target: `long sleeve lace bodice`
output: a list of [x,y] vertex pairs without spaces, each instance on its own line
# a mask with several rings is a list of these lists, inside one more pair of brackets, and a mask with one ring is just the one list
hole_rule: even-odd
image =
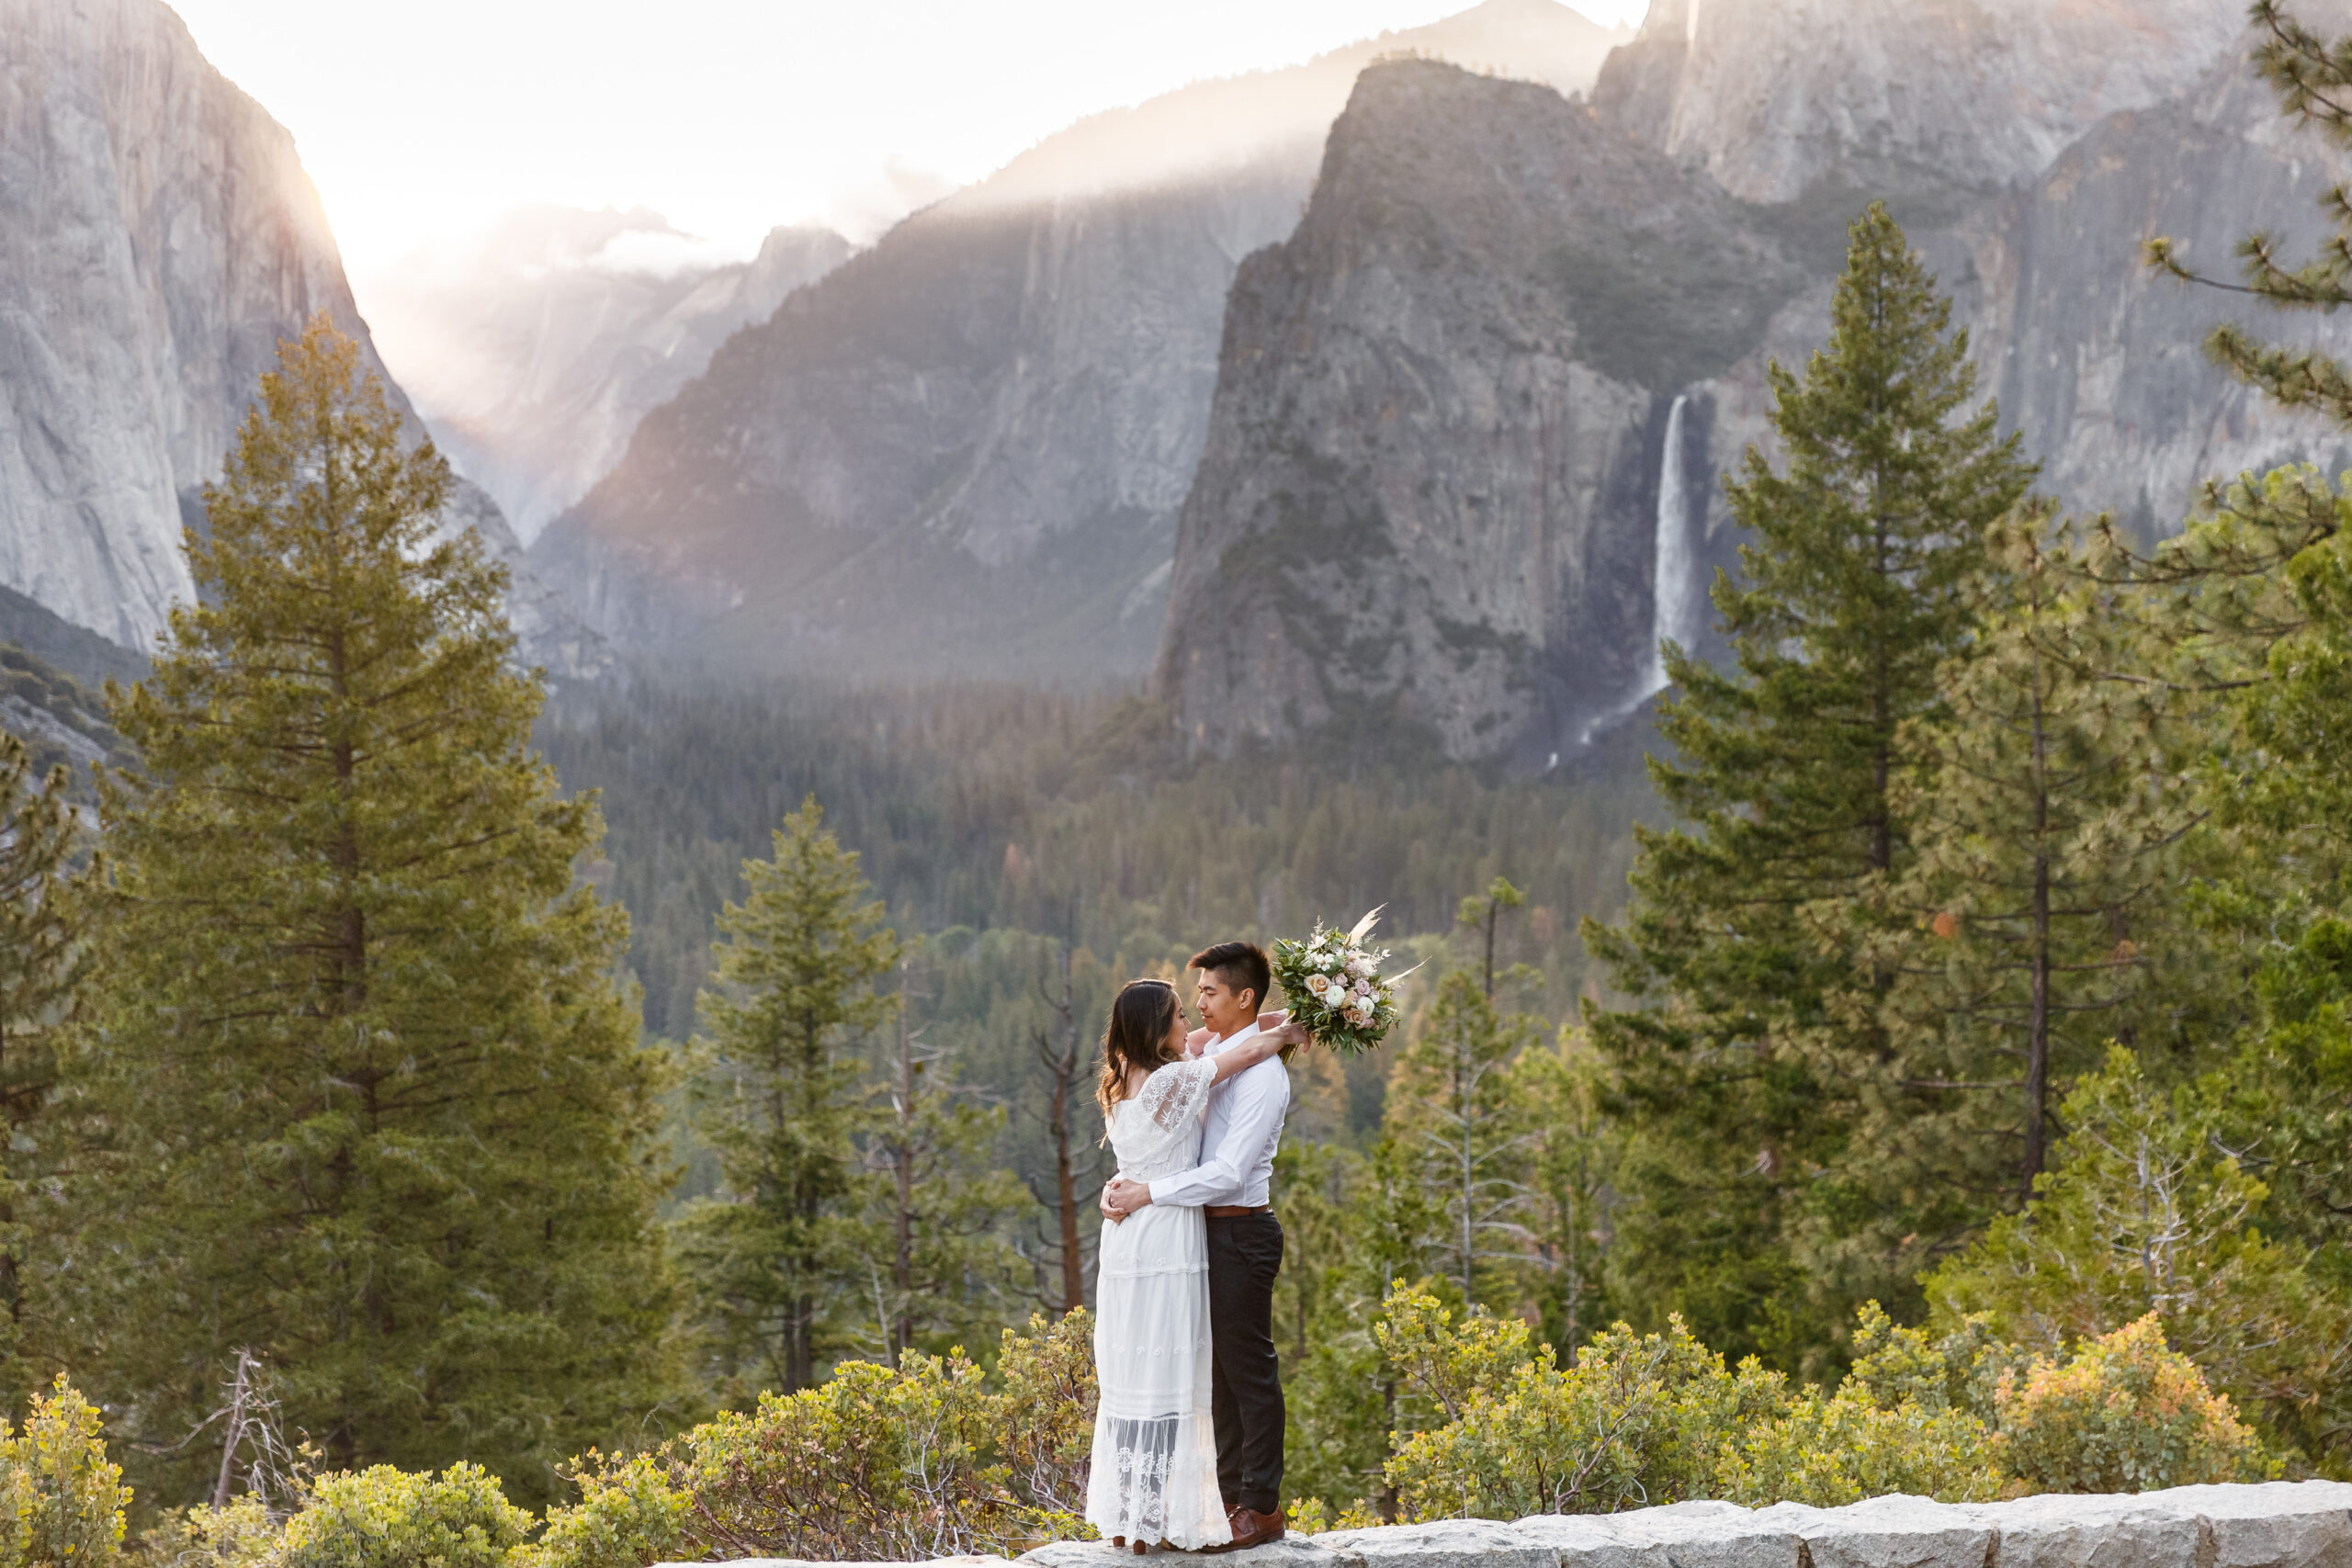
[[1204,1056],[1171,1063],[1154,1070],[1136,1095],[1114,1105],[1109,1131],[1121,1172],[1128,1179],[1146,1182],[1189,1168],[1197,1159],[1203,1121],[1215,1078],[1216,1062]]

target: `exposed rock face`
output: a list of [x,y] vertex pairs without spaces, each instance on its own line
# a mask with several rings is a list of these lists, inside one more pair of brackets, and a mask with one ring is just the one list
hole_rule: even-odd
[[1611,61],[1594,95],[1606,114],[1671,155],[1699,163],[1733,194],[1754,202],[1792,202],[1824,186],[1850,190],[1986,188],[2038,175],[2064,147],[2107,114],[2157,103],[2189,86],[2240,32],[2245,6],[2229,0],[1655,0],[1635,45]]
[[78,796],[90,794],[88,773],[92,762],[128,763],[132,759],[105,717],[104,705],[89,690],[46,661],[18,647],[0,641],[0,729],[24,742],[36,784],[45,780],[52,767],[65,766]]
[[534,561],[616,637],[761,667],[830,668],[856,674],[988,674],[1082,682],[1142,673],[1159,639],[1175,521],[1204,439],[1226,294],[1239,259],[1295,224],[1330,123],[1363,62],[1384,48],[1443,53],[1573,86],[1590,81],[1612,37],[1549,0],[1491,0],[1453,21],[1325,57],[1309,66],[1199,85],[1073,127],[986,181],[918,214],[716,354],[706,375],[643,421],[621,466],[534,544]]
[[[1238,284],[1209,444],[1185,513],[1159,680],[1195,741],[1224,750],[1244,737],[1286,739],[1351,706],[1394,707],[1435,728],[1450,752],[1543,765],[1637,706],[1660,679],[1642,657],[1662,629],[1690,625],[1691,570],[1702,581],[1736,548],[1719,483],[1752,442],[1771,452],[1766,363],[1801,364],[1825,339],[1843,227],[1866,196],[1816,183],[1801,201],[1751,205],[1729,198],[1692,158],[1625,185],[1727,251],[1678,239],[1643,249],[1643,220],[1611,239],[1584,239],[1606,200],[1550,210],[1555,193],[1668,140],[1638,114],[1680,66],[1648,35],[1611,59],[1595,121],[1504,84],[1396,65],[1367,73],[1298,235],[1245,267]],[[2308,457],[2342,468],[2352,456],[2319,421],[2272,409],[2205,359],[2202,339],[2244,300],[2150,275],[2138,257],[2147,236],[2169,232],[2204,266],[2227,274],[2235,241],[2257,227],[2311,238],[2321,192],[2352,174],[2352,162],[2288,128],[2233,44],[2211,59],[2204,32],[2181,20],[2182,49],[2208,58],[2174,99],[2108,115],[2019,184],[1961,199],[1955,186],[1887,187],[1971,333],[1980,388],[2045,466],[2041,488],[2076,512],[2116,511],[2145,538],[2176,528],[2205,479]],[[2270,316],[2260,330],[2352,355],[2352,321]],[[1497,212],[1624,264],[1619,270],[1565,267]],[[1539,362],[1547,386],[1648,389],[1654,398],[1497,396]],[[1950,20],[1939,0],[1849,8],[1865,33],[1900,10],[1930,32]],[[1563,476],[1583,462],[1612,479],[1532,482],[1541,465],[1495,456],[1540,450]],[[1827,157],[1812,178],[1860,178],[1865,164]],[[1766,0],[1724,1],[1723,11],[1760,26]],[[1738,268],[1736,241],[1785,265]],[[1831,28],[1819,44],[1830,55],[1860,47]],[[1684,408],[1673,451],[1665,448],[1675,397]],[[1925,44],[1890,56],[1939,63]],[[1809,16],[1810,0],[1778,0],[1787,16]],[[2007,179],[2016,163],[1976,165]]]
[[716,265],[655,213],[532,207],[512,213],[478,246],[410,257],[365,287],[378,342],[440,445],[459,469],[491,494],[526,541],[616,464],[639,420],[706,368],[715,349],[739,328],[766,319],[790,291],[829,272],[850,254],[849,242],[824,227],[776,228],[752,262]]
[[2144,238],[2170,234],[2204,272],[2235,281],[2234,245],[2258,229],[2278,235],[2288,256],[2312,254],[2321,231],[2319,199],[2331,186],[2352,178],[2352,159],[2314,134],[2298,133],[2278,115],[2277,99],[2233,57],[2174,102],[2103,119],[2029,187],[1972,216],[1939,250],[1962,252],[1945,270],[1962,285],[1984,390],[1997,397],[2005,427],[2020,430],[2044,467],[2040,488],[2081,512],[2112,510],[2143,540],[2175,532],[2204,480],[2310,459],[2338,474],[2352,464],[2343,435],[2316,415],[2284,412],[2213,367],[2201,347],[2215,324],[2235,319],[2266,336],[2352,355],[2352,320],[2340,316],[2284,317],[2218,290],[2187,288],[2140,265]]
[[1394,704],[1460,757],[1510,751],[1539,766],[1620,705],[1647,668],[1659,484],[1668,424],[1693,434],[1704,418],[1674,420],[1670,394],[1751,352],[1777,308],[1811,280],[1751,209],[1549,90],[1410,61],[1372,67],[1332,133],[1312,208],[1291,240],[1248,261],[1232,292],[1212,428],[1181,527],[1159,682],[1196,741],[1222,750],[1242,737],[1285,739],[1356,706]]
[[[145,647],[191,586],[181,550],[183,519],[219,468],[262,372],[274,366],[277,344],[323,310],[383,373],[355,309],[323,213],[286,131],[204,61],[180,20],[158,0],[0,0],[0,583],[126,647]],[[518,544],[487,497],[463,492],[447,525],[474,526],[517,573],[517,616],[537,629],[523,651],[562,673],[592,674],[607,658],[599,640],[527,577]]]

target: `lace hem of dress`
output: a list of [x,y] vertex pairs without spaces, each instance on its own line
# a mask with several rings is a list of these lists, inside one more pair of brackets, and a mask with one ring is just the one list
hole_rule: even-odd
[[[1107,1529],[1098,1520],[1098,1529],[1150,1541],[1167,1538],[1170,1529],[1167,1490],[1183,1423],[1179,1416],[1131,1418],[1104,1416],[1104,1426],[1115,1461],[1114,1518]],[[1229,1532],[1215,1539],[1176,1543],[1180,1545],[1199,1546],[1230,1539]]]

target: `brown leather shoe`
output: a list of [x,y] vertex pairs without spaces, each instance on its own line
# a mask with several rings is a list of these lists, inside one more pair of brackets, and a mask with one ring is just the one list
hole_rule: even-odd
[[1270,1513],[1262,1513],[1244,1507],[1237,1507],[1229,1511],[1228,1517],[1233,1538],[1230,1542],[1205,1550],[1218,1553],[1250,1549],[1282,1540],[1285,1533],[1285,1515],[1279,1509]]

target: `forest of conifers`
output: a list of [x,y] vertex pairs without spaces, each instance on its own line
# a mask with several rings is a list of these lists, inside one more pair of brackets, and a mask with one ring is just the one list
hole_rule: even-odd
[[[38,1491],[66,1452],[125,1465],[138,1529],[175,1562],[331,1561],[334,1530],[454,1509],[553,1568],[702,1551],[871,1556],[1011,1545],[1070,1532],[1089,1423],[1084,1306],[1102,1180],[1095,1043],[1112,991],[1216,939],[1290,936],[1381,906],[1409,1007],[1387,1047],[1349,1063],[1301,1055],[1275,1193],[1288,1244],[1276,1301],[1300,1520],[1569,1511],[1702,1495],[1835,1502],[1891,1489],[1956,1497],[2352,1471],[2352,541],[2339,482],[2309,468],[2220,480],[2178,536],[2150,546],[2038,492],[2030,454],[1978,391],[1947,305],[1894,221],[1876,206],[1857,218],[1826,341],[1773,378],[1775,442],[1727,481],[1744,558],[1713,594],[1728,666],[1671,649],[1657,713],[1542,779],[1447,763],[1392,715],[1358,716],[1296,749],[1192,756],[1152,699],[977,686],[908,692],[724,687],[666,671],[553,694],[514,665],[498,567],[432,525],[451,479],[324,321],[282,353],[188,547],[198,584],[144,678],[105,697],[117,747],[85,819],[70,780],[0,736],[0,1111],[9,1122],[0,1259],[6,1385],[35,1441],[0,1455]],[[2352,428],[2352,380],[2248,329],[2212,345],[2235,375]],[[2296,109],[2343,137],[2324,44],[2283,22],[2262,63]],[[2287,307],[2347,303],[2335,263],[2291,273],[2254,254],[2251,288]],[[808,1499],[855,1492],[869,1512],[817,1520]]]

